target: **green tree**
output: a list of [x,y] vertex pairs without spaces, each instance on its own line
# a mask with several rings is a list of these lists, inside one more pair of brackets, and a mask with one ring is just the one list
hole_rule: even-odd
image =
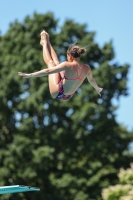
[[[111,41],[100,47],[94,40],[95,33],[88,31],[86,24],[79,24],[71,20],[66,20],[60,28],[58,25],[58,21],[51,12],[44,15],[35,13],[32,17],[27,16],[22,23],[17,21],[11,24],[7,33],[0,37],[0,66],[1,70],[0,75],[1,82],[0,89],[0,172],[0,185],[14,185],[19,184],[37,186],[41,188],[41,192],[15,194],[11,195],[2,195],[0,200],[35,200],[38,198],[40,200],[86,200],[101,199],[101,190],[111,184],[115,184],[118,182],[117,173],[121,166],[128,167],[132,160],[132,156],[128,154],[128,146],[133,134],[117,123],[115,117],[115,112],[116,108],[111,101],[127,94],[127,76],[129,64],[120,65],[114,61],[115,54]],[[51,42],[61,61],[66,60],[66,51],[69,45],[77,41],[79,45],[84,46],[88,44],[86,56],[82,57],[82,61],[89,64],[93,71],[94,76],[100,87],[104,88],[101,99],[86,80],[71,100],[67,101],[58,101],[52,98],[49,93],[47,77],[24,79],[16,75],[18,71],[29,72],[38,71],[45,67],[42,56],[42,49],[39,44],[40,36],[40,32],[44,29],[49,32],[51,38]]]
[[121,168],[118,174],[119,182],[120,183],[114,186],[110,186],[102,191],[102,196],[104,200],[133,200],[133,186],[132,188],[133,184],[133,165],[132,163],[130,168],[125,170],[126,169]]

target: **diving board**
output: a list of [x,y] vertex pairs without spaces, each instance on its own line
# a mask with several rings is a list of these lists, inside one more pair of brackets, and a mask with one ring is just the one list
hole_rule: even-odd
[[15,185],[11,186],[4,186],[0,187],[0,194],[5,194],[18,193],[25,192],[38,191],[41,189],[39,188],[30,186],[18,185]]

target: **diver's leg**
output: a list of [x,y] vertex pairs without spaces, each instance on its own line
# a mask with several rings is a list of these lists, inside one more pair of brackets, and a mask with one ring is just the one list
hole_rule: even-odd
[[[57,66],[56,65],[53,60],[51,56],[51,51],[49,41],[46,33],[44,32],[46,31],[42,31],[41,34],[41,39],[40,43],[43,47],[43,57],[44,61],[46,64],[48,68],[53,67]],[[60,73],[56,73],[54,74],[50,74],[49,77],[49,87],[51,95],[55,98],[57,96],[58,92],[58,83],[60,82],[61,78]]]

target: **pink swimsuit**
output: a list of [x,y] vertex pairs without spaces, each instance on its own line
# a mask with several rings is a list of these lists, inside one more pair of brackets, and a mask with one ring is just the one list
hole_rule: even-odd
[[80,74],[78,74],[78,67],[76,64],[76,71],[77,77],[75,78],[68,78],[65,76],[65,72],[64,75],[64,76],[61,80],[58,85],[59,87],[59,92],[56,98],[57,99],[62,100],[66,100],[71,98],[74,94],[74,93],[70,95],[66,95],[64,94],[63,83],[63,79],[70,80],[82,80],[81,77],[82,73],[84,69],[84,65],[82,63],[82,68]]

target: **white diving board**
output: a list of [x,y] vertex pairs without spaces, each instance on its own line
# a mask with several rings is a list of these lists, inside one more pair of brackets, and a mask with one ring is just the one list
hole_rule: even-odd
[[4,186],[0,187],[0,194],[5,194],[18,193],[25,192],[38,191],[41,189],[39,188],[30,186],[18,185],[15,185],[11,186]]

